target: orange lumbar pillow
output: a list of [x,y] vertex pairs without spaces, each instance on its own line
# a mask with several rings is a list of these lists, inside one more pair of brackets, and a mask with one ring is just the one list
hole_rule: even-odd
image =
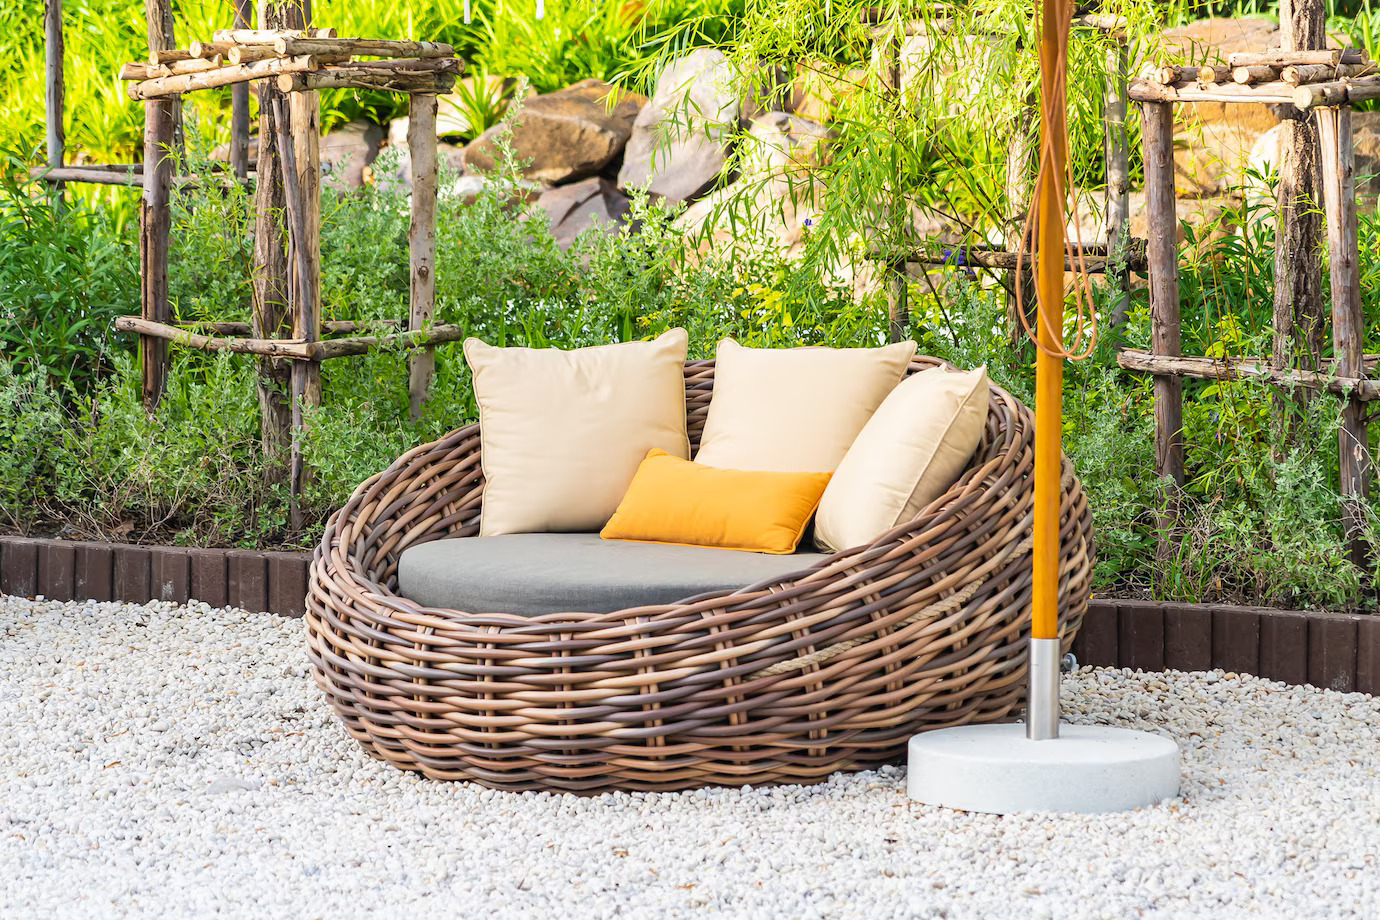
[[651,449],[638,468],[621,503],[600,534],[604,539],[721,548],[776,554],[793,553],[831,477],[831,473],[750,471],[714,468],[676,458],[659,449]]

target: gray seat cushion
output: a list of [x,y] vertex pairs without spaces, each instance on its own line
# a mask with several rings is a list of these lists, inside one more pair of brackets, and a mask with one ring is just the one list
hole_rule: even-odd
[[675,603],[706,592],[729,591],[808,568],[826,556],[815,553],[776,555],[710,548],[669,546],[604,540],[594,533],[548,533],[445,539],[405,549],[399,560],[399,594],[417,603],[475,613],[503,612],[527,615],[555,612],[609,612],[637,606]]

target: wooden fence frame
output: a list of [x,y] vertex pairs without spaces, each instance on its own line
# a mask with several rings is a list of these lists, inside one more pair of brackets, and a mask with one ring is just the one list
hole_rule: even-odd
[[[435,371],[434,345],[463,337],[458,326],[435,326],[435,258],[438,151],[435,128],[439,93],[448,92],[464,67],[449,44],[336,37],[335,29],[310,29],[309,3],[304,4],[302,30],[256,30],[250,28],[251,0],[233,0],[234,26],[186,49],[173,48],[170,0],[146,0],[150,62],[126,64],[120,78],[130,81],[129,95],[146,106],[143,164],[65,167],[62,0],[45,0],[47,165],[33,175],[62,189],[64,182],[141,185],[140,218],[141,315],[117,318],[115,330],[139,334],[144,406],[153,412],[166,390],[169,345],[276,357],[291,361],[291,453],[289,473],[293,526],[301,526],[303,410],[321,402],[320,362],[385,347],[409,347],[409,407],[414,420],[420,416]],[[228,183],[249,184],[249,83],[270,78],[290,102],[274,101],[275,143],[287,202],[288,298],[293,331],[290,338],[254,338],[242,323],[212,323],[210,336],[174,322],[167,285],[172,188],[201,182],[195,177],[173,176],[182,94],[206,88],[232,86],[232,126]],[[356,323],[320,322],[319,88],[342,87],[402,92],[411,96],[409,141],[413,162],[409,247],[410,275],[409,317],[406,330],[367,329]],[[387,59],[351,64],[356,54]]]
[[[1117,358],[1122,369],[1154,374],[1156,464],[1158,475],[1180,488],[1184,482],[1182,377],[1231,380],[1249,376],[1276,384],[1331,393],[1344,400],[1338,444],[1346,535],[1353,559],[1363,561],[1369,550],[1364,541],[1365,498],[1370,471],[1366,402],[1380,398],[1380,387],[1367,378],[1359,284],[1359,261],[1350,102],[1380,97],[1380,76],[1334,79],[1341,67],[1357,67],[1360,74],[1372,68],[1359,52],[1328,50],[1233,53],[1226,68],[1169,68],[1132,83],[1129,96],[1141,106],[1146,184],[1152,335],[1150,352],[1123,351]],[[1318,124],[1323,182],[1323,201],[1330,261],[1332,334],[1335,357],[1327,373],[1298,369],[1278,362],[1182,357],[1173,150],[1173,104],[1206,101],[1228,104],[1259,103],[1291,104]],[[1169,540],[1173,524],[1172,513],[1162,522],[1161,540]],[[1287,246],[1288,236],[1281,227],[1276,246]]]

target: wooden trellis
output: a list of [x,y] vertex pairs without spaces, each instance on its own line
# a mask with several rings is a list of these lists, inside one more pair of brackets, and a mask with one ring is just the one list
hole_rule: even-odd
[[[1355,558],[1363,557],[1364,505],[1370,463],[1365,402],[1380,399],[1380,386],[1367,378],[1360,296],[1351,103],[1380,97],[1380,77],[1361,51],[1349,50],[1290,50],[1231,54],[1227,66],[1161,68],[1130,86],[1130,98],[1141,104],[1147,200],[1152,331],[1151,352],[1123,351],[1117,360],[1124,369],[1154,374],[1157,470],[1160,476],[1184,484],[1182,377],[1227,380],[1249,377],[1336,394],[1345,400],[1339,435],[1340,468],[1346,531]],[[1330,266],[1332,335],[1335,357],[1328,373],[1294,368],[1275,355],[1270,359],[1218,359],[1181,355],[1173,147],[1173,104],[1195,102],[1288,104],[1317,123]],[[1276,286],[1288,285],[1280,270],[1300,254],[1289,251],[1297,241],[1287,229],[1288,211],[1282,214],[1277,244],[1283,256],[1276,260]],[[1286,337],[1292,330],[1280,328],[1280,311],[1276,309],[1276,339]]]
[[[388,346],[416,349],[409,359],[409,390],[413,418],[420,414],[434,371],[434,344],[461,339],[464,330],[454,325],[433,325],[435,293],[435,212],[437,192],[437,95],[449,91],[464,67],[449,44],[337,37],[334,30],[307,28],[309,13],[297,6],[302,29],[249,29],[247,0],[236,0],[236,26],[181,50],[170,47],[156,21],[167,9],[166,0],[150,0],[150,61],[126,64],[119,76],[130,83],[129,96],[145,103],[145,160],[138,172],[145,188],[140,208],[141,315],[117,318],[116,330],[139,334],[145,405],[151,410],[159,403],[166,385],[169,344],[211,351],[226,351],[290,361],[291,488],[294,526],[301,525],[303,409],[321,404],[320,362]],[[249,82],[271,80],[276,93],[260,92],[260,167],[277,152],[268,181],[281,181],[286,214],[288,266],[283,277],[292,336],[253,335],[257,323],[178,324],[171,315],[167,278],[176,117],[180,95],[206,88],[233,86],[232,181],[247,181],[247,89]],[[386,323],[372,333],[353,322],[320,322],[319,88],[354,88],[408,93],[411,97],[409,139],[413,168],[410,231],[410,309],[406,330]],[[256,262],[281,245],[275,221],[262,215],[256,230]],[[126,180],[134,171],[102,166],[95,182],[120,171]],[[50,166],[61,167],[61,145],[50,144]],[[256,276],[272,273],[272,257],[256,267]]]

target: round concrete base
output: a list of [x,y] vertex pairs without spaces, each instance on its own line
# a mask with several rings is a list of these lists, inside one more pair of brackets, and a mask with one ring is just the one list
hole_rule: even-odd
[[919,802],[968,811],[1004,814],[1014,812],[1112,812],[1148,806],[1178,795],[1180,776],[1179,750],[1174,742],[1159,736],[1120,728],[1063,724],[1058,739],[1030,741],[1023,723],[955,727],[917,735],[909,741],[908,795]]

